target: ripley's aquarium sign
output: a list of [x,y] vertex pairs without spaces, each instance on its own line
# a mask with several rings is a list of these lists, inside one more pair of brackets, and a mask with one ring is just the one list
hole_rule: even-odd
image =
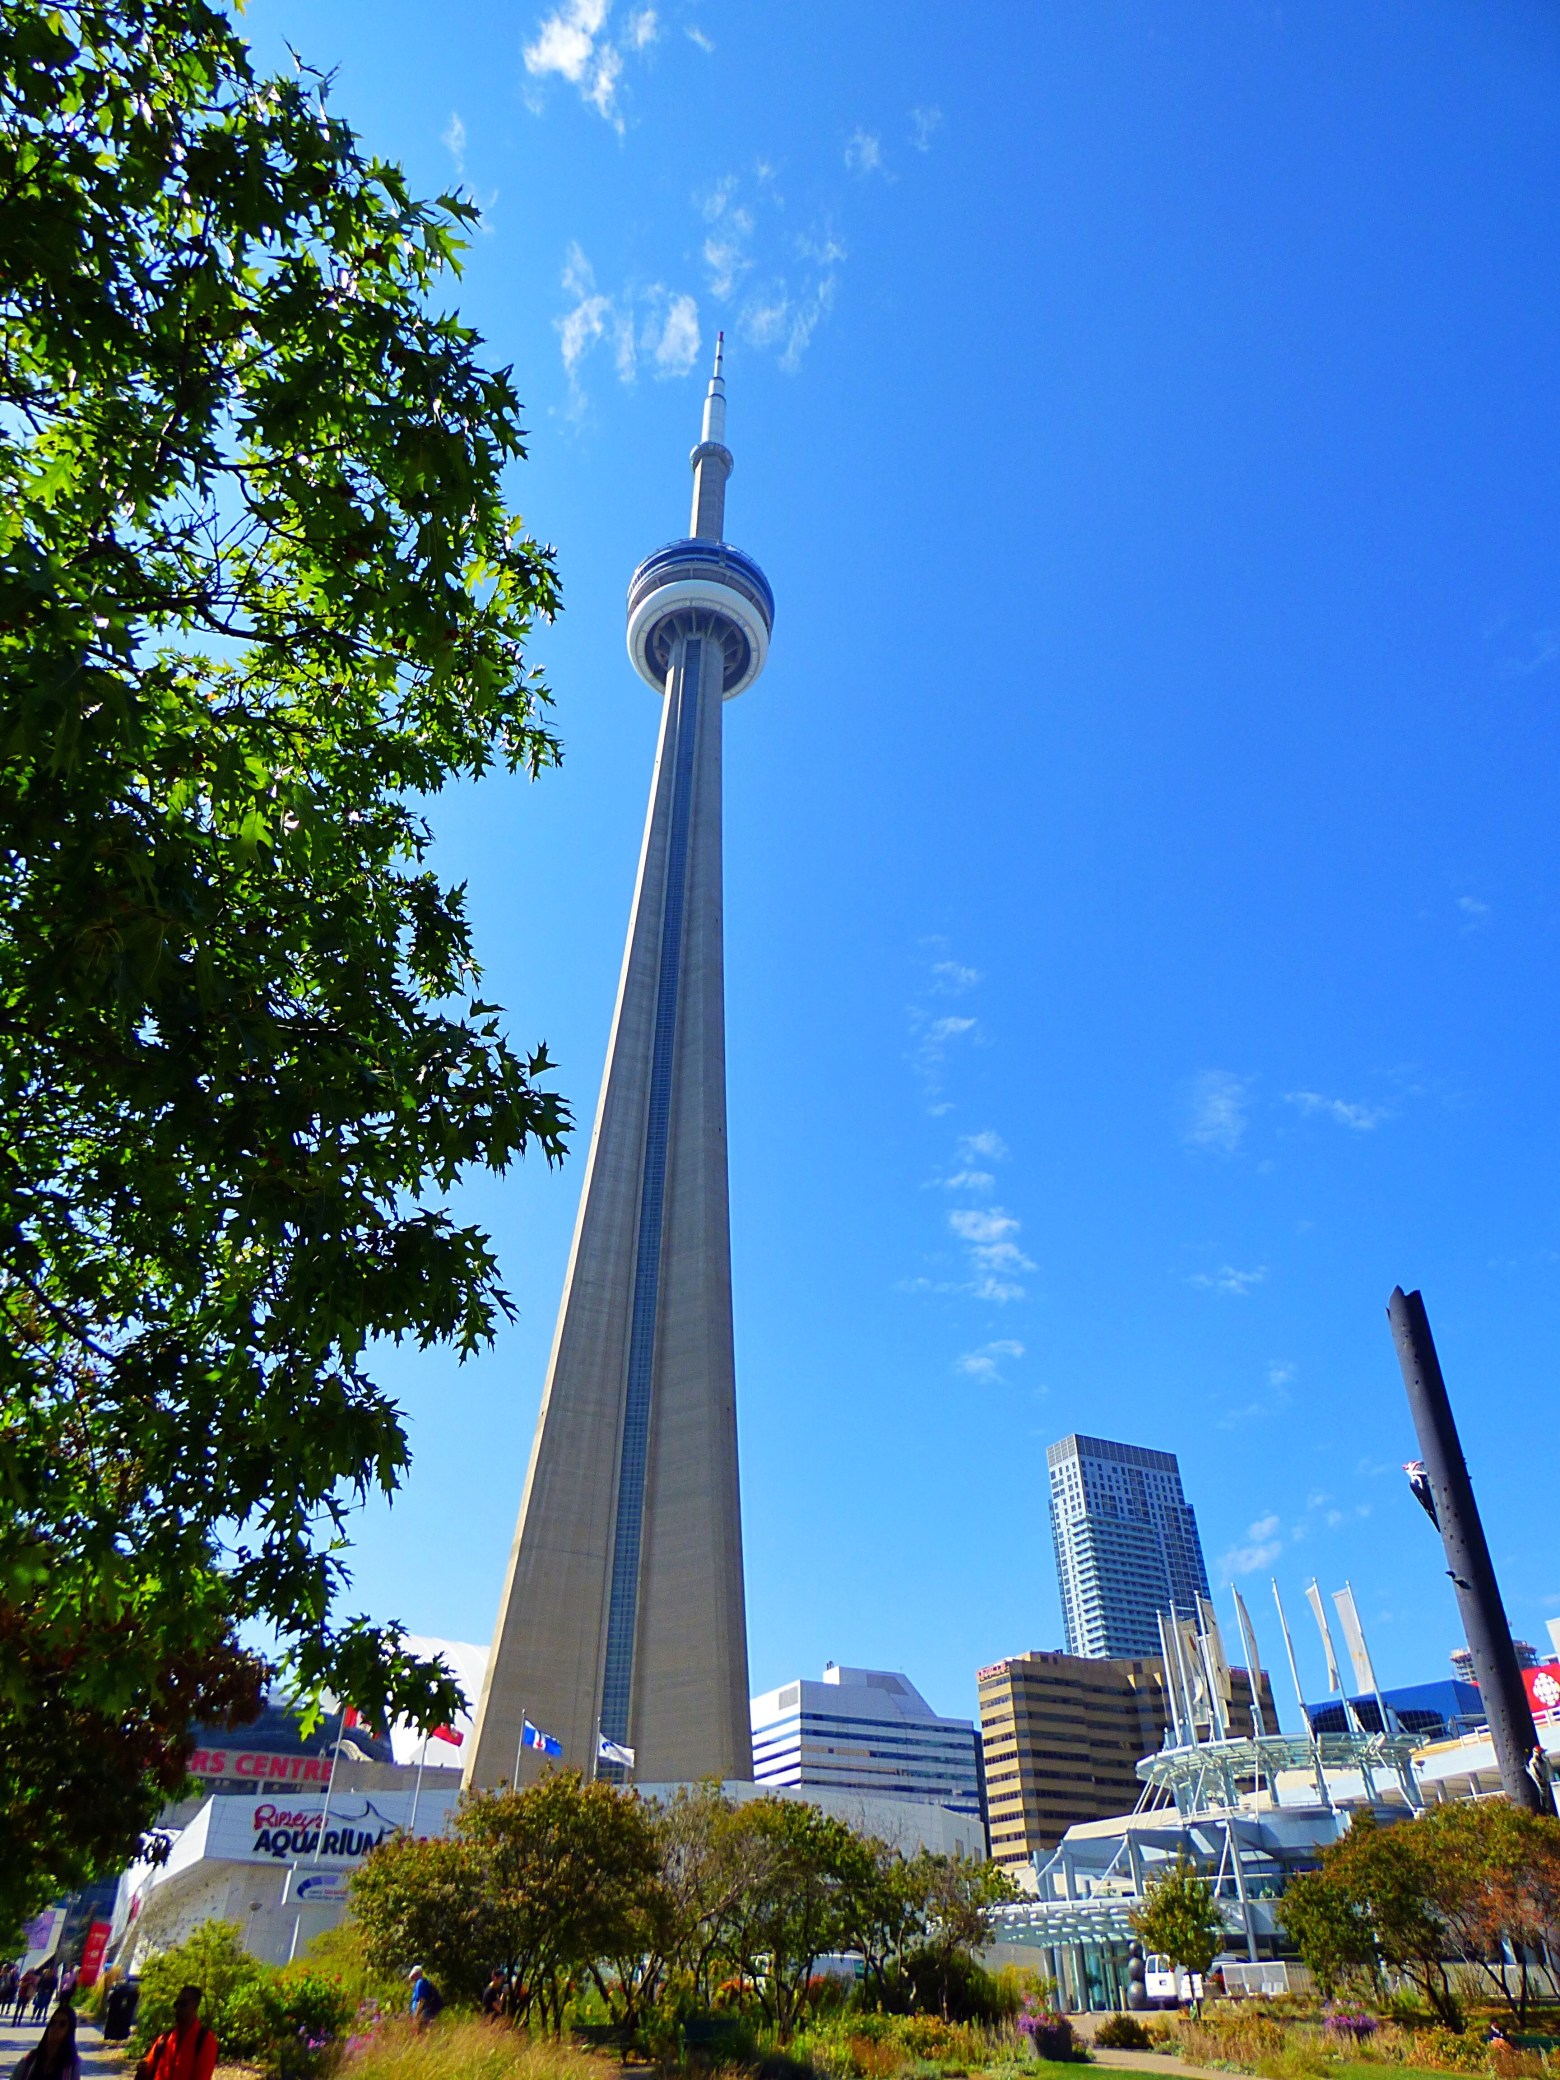
[[[295,1862],[310,1860],[339,1865],[358,1863],[380,1842],[409,1826],[411,1799],[405,1794],[369,1795],[342,1791],[328,1801],[315,1797],[258,1798],[219,1797],[212,1800],[204,1855],[233,1860]],[[451,1796],[423,1794],[418,1833],[440,1831]]]

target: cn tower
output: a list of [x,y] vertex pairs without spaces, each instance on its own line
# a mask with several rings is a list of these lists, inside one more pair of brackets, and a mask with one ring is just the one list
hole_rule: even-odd
[[726,1130],[722,872],[722,740],[724,703],[754,684],[765,664],[773,617],[772,590],[756,562],[724,540],[725,489],[731,473],[720,343],[693,454],[690,534],[647,557],[629,584],[627,646],[635,669],[665,703],[607,1060],[555,1336],[500,1610],[465,1773],[467,1785],[488,1786],[535,1773],[541,1758],[519,1748],[523,1719],[557,1737],[566,1766],[617,1777],[621,1765],[596,1761],[601,1738],[633,1751],[639,1781],[752,1777],[734,1375]]

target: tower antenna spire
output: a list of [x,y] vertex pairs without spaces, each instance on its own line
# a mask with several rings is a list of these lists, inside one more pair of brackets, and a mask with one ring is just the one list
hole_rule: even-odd
[[714,363],[704,403],[701,436],[690,457],[694,478],[690,534],[691,538],[718,541],[723,539],[725,486],[734,465],[731,453],[725,445],[726,400],[723,367],[724,332],[718,333]]

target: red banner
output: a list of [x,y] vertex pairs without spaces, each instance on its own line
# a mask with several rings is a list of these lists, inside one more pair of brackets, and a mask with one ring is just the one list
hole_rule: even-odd
[[78,1979],[79,1987],[88,1988],[95,1983],[100,1974],[110,1932],[110,1923],[95,1920],[91,1924],[84,1944]]
[[1555,1713],[1560,1707],[1560,1662],[1549,1662],[1533,1668],[1524,1669],[1522,1673],[1530,1704],[1536,1718]]

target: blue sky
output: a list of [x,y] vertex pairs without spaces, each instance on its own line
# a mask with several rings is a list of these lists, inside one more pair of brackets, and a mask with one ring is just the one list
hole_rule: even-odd
[[[1553,1534],[1560,1280],[1555,769],[1559,742],[1560,25],[1547,5],[1057,1],[997,9],[777,4],[254,0],[245,21],[262,57],[337,68],[337,106],[428,193],[460,180],[485,207],[458,304],[516,375],[533,437],[514,500],[560,555],[567,613],[540,639],[568,759],[540,785],[498,779],[438,805],[443,871],[468,880],[489,983],[522,1043],[546,1037],[587,1134],[621,952],[658,715],[623,654],[623,589],[636,560],[686,525],[688,452],[716,327],[728,330],[732,536],[764,563],[779,600],[769,671],[727,714],[727,926],[733,1235],[753,1689],[837,1661],[904,1667],[942,1710],[972,1710],[976,1666],[1062,1637],[1046,1513],[1045,1445],[1074,1428],[1177,1450],[1225,1617],[1238,1578],[1279,1675],[1267,1575],[1278,1572],[1312,1694],[1325,1684],[1301,1589],[1353,1581],[1384,1682],[1441,1676],[1460,1634],[1440,1552],[1399,1471],[1414,1446],[1383,1307],[1394,1282],[1424,1287],[1515,1629],[1539,1640],[1560,1602]],[[473,1183],[462,1205],[493,1232],[521,1318],[478,1363],[392,1353],[383,1374],[408,1411],[417,1463],[404,1497],[360,1526],[356,1603],[420,1632],[485,1639],[501,1585],[578,1195],[579,1162]]]

